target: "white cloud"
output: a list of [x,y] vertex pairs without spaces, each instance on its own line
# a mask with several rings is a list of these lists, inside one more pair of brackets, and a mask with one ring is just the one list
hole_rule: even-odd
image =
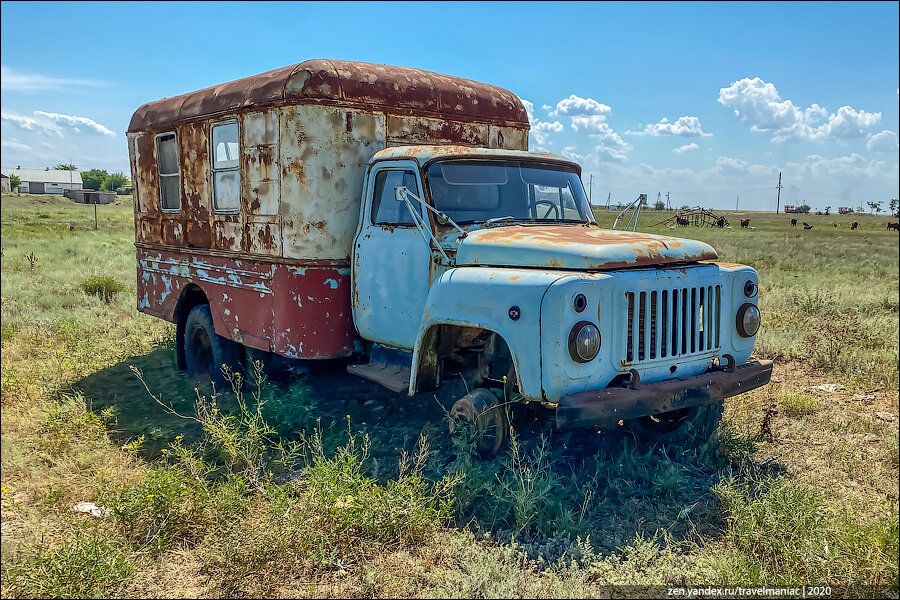
[[649,124],[641,131],[637,132],[627,131],[625,134],[657,136],[663,136],[674,135],[686,137],[711,136],[713,134],[704,133],[699,118],[694,116],[681,116],[674,123],[669,122],[667,118],[662,118],[657,124]]
[[576,162],[582,161],[586,157],[576,152],[577,149],[576,146],[567,146],[561,150],[561,155],[567,158]]
[[5,140],[0,140],[0,144],[3,148],[7,148],[14,151],[23,152],[29,152],[34,150],[31,146],[21,143],[13,139]]
[[594,153],[600,162],[623,162],[627,161],[627,150],[630,150],[630,145],[627,149],[623,149],[614,145],[601,145],[595,146]]
[[868,140],[867,147],[871,151],[887,153],[896,153],[898,149],[898,138],[897,134],[889,130],[884,130],[880,133],[871,135]]
[[115,137],[115,132],[89,118],[42,111],[33,111],[33,116],[27,116],[10,113],[0,113],[0,118],[11,125],[22,130],[60,137],[64,137],[68,133],[83,134],[98,134]]
[[833,158],[826,158],[819,155],[809,155],[803,163],[795,163],[803,172],[814,177],[842,175],[861,175],[870,176],[883,169],[885,162],[874,160],[868,161],[857,153],[853,153],[849,156]]
[[50,113],[42,111],[34,111],[35,116],[42,117],[55,124],[69,127],[77,133],[83,133],[86,129],[88,133],[93,132],[110,136],[116,136],[115,132],[98,123],[87,117],[73,116],[56,113]]
[[718,103],[731,108],[739,119],[750,126],[752,131],[772,132],[774,142],[803,141],[824,141],[837,138],[845,139],[865,137],[871,128],[880,121],[882,114],[853,109],[849,106],[840,107],[836,113],[829,114],[828,110],[815,103],[806,109],[796,106],[791,100],[783,100],[774,85],[757,77],[738,80],[728,87],[720,89]]
[[26,115],[2,111],[2,158],[2,165],[20,165],[24,168],[42,168],[61,162],[72,162],[84,169],[101,168],[106,170],[128,172],[128,156],[121,137],[112,130],[88,117],[70,115],[46,111],[35,111]]
[[727,174],[740,174],[749,172],[750,168],[750,164],[745,161],[738,159],[721,156],[716,160],[716,167],[720,173]]
[[[555,111],[548,113],[552,116],[560,115],[569,117],[572,129],[577,132],[585,133],[596,140],[594,149],[590,154],[584,155],[576,153],[576,146],[570,146],[563,150],[568,156],[586,160],[593,160],[601,162],[623,162],[627,160],[627,154],[633,148],[618,135],[605,120],[612,110],[610,106],[601,103],[591,98],[583,98],[572,93],[568,98],[558,101]],[[562,131],[562,124],[555,120],[552,131],[557,133]],[[549,128],[551,124],[546,124],[545,128]]]
[[547,151],[546,145],[550,144],[550,138],[551,134],[563,131],[563,125],[559,121],[549,122],[542,121],[534,115],[534,104],[527,100],[520,98],[526,111],[531,128],[529,138],[529,147],[539,151]]
[[[591,136],[600,142],[594,147],[594,153],[603,160],[609,160],[617,162],[623,162],[627,160],[627,153],[631,151],[632,145],[624,141],[607,123],[595,120],[589,121],[586,127],[583,123],[582,128]],[[576,124],[576,119],[590,119],[587,117],[577,117],[573,119],[573,128],[577,130],[581,130]]]
[[27,130],[32,131],[40,128],[38,122],[32,118],[20,115],[9,113],[0,113],[0,119],[7,122],[12,125]]
[[526,111],[527,117],[530,124],[534,124],[534,107],[533,103],[527,100],[520,98],[520,100],[523,104],[523,106]]
[[550,113],[551,117],[559,115],[570,116],[601,115],[611,113],[611,107],[601,103],[591,98],[582,98],[572,93],[569,97],[558,102],[554,111]]
[[672,150],[672,152],[678,154],[682,154],[691,151],[698,150],[699,146],[694,142],[681,146]]
[[549,143],[551,134],[561,132],[563,129],[563,124],[557,121],[552,122],[536,121],[531,130],[530,133],[535,142],[542,147]]
[[736,116],[743,121],[751,125],[754,130],[762,131],[769,130],[776,130],[789,127],[798,122],[801,118],[799,109],[789,100],[782,101],[774,85],[766,82],[757,77],[752,79],[745,78],[735,82],[729,87],[720,89],[718,102],[725,106],[733,108]]
[[33,91],[56,90],[72,86],[96,86],[103,84],[97,81],[84,79],[63,78],[37,74],[29,74],[16,72],[4,65],[0,65],[0,89],[8,91],[22,91],[29,92]]
[[571,122],[572,128],[576,131],[583,131],[592,134],[603,134],[611,130],[609,125],[605,123],[606,119],[605,115],[591,115],[587,116],[576,116],[571,118]]
[[558,120],[553,122],[539,122],[533,127],[536,129],[543,132],[561,132],[563,129],[563,125]]

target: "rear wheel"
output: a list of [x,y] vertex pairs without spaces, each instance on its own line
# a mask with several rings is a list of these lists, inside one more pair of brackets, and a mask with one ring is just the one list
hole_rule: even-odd
[[479,388],[459,399],[452,407],[450,413],[450,430],[452,434],[462,433],[471,437],[467,438],[475,447],[481,456],[488,458],[495,456],[501,451],[508,441],[510,425],[506,412],[492,392],[484,388]]
[[216,334],[209,305],[203,304],[195,307],[191,310],[185,323],[184,336],[184,350],[187,374],[190,378],[199,379],[209,378],[220,390],[229,385],[222,372],[222,366],[226,365],[233,373],[240,369],[240,346],[233,341]]
[[723,402],[719,401],[708,405],[687,408],[630,420],[627,423],[628,428],[640,438],[646,441],[656,441],[681,442],[695,439],[705,440],[712,436],[721,419],[723,410]]

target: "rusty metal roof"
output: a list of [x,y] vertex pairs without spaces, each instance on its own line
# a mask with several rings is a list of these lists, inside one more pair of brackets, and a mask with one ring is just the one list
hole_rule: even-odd
[[528,120],[523,104],[516,95],[502,88],[461,78],[410,68],[349,61],[315,59],[182,95],[148,103],[137,109],[131,120],[128,132],[159,130],[181,123],[201,118],[233,113],[244,109],[282,104],[329,103],[402,113],[438,116],[463,121],[480,121],[528,128]]

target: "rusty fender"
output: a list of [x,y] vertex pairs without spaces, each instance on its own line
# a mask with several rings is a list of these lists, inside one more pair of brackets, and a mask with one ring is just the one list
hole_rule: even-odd
[[762,386],[768,383],[772,375],[773,361],[765,360],[740,365],[731,371],[717,370],[698,375],[642,385],[638,382],[633,388],[616,387],[574,393],[563,396],[559,401],[556,416],[557,426],[562,429],[586,426],[599,427],[613,426],[620,421],[717,402]]

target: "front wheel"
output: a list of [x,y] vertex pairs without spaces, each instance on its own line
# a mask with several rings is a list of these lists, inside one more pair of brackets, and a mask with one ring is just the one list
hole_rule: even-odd
[[626,424],[635,435],[645,441],[683,442],[695,439],[700,440],[705,440],[710,438],[721,420],[724,403],[720,401],[707,405],[687,408],[630,420]]
[[204,303],[193,308],[186,319],[184,334],[184,351],[188,377],[195,379],[209,378],[219,388],[224,388],[228,383],[225,379],[222,369],[223,364],[234,373],[240,369],[240,346],[233,341],[216,334],[209,305]]
[[506,412],[492,392],[484,388],[479,388],[459,399],[452,407],[450,413],[450,430],[451,434],[463,433],[471,437],[466,438],[468,442],[473,444],[482,457],[489,458],[496,456],[508,442],[510,425]]

